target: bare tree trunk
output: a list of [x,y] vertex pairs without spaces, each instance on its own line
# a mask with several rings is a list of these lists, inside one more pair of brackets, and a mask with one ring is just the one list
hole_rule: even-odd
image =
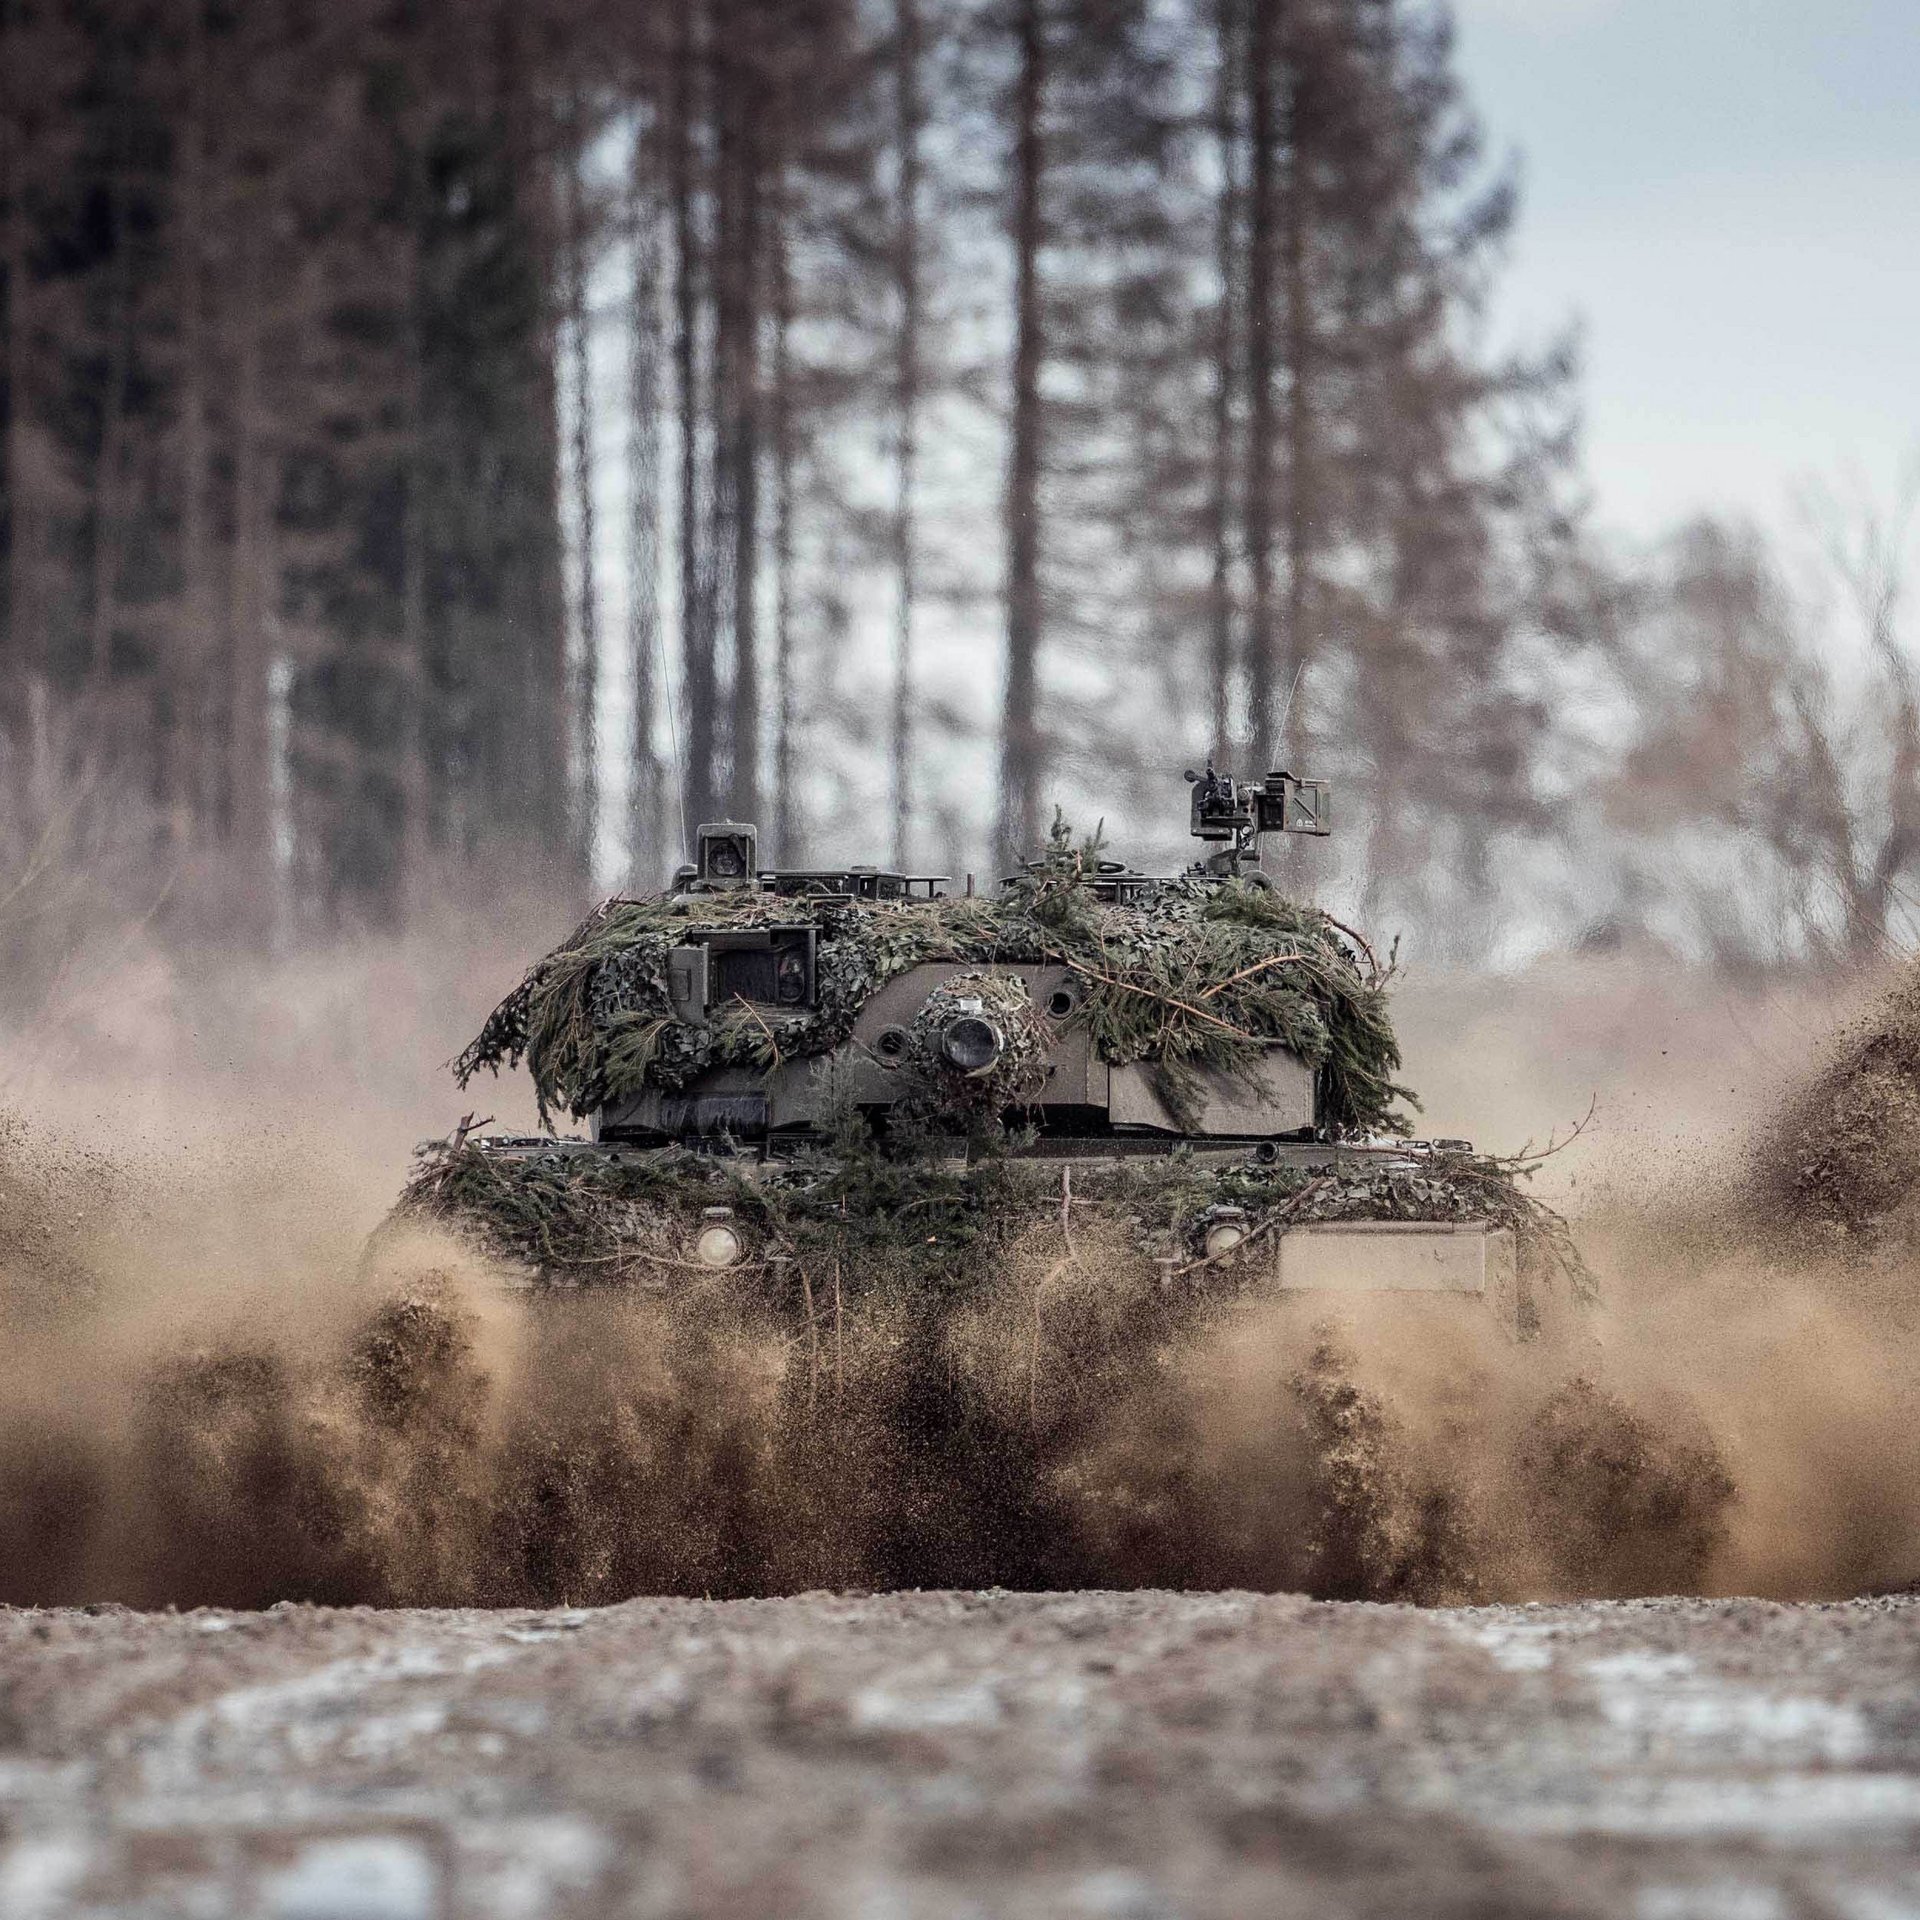
[[633,692],[628,851],[629,884],[643,891],[661,878],[666,840],[661,770],[654,743],[656,716],[663,693],[656,674],[660,647],[660,427],[662,332],[662,263],[657,174],[660,156],[657,121],[636,136],[629,201],[633,254],[632,309],[629,340],[630,474],[628,653]]
[[896,0],[895,99],[898,174],[895,219],[895,259],[899,308],[896,353],[897,465],[892,537],[896,590],[891,766],[894,864],[904,870],[911,865],[913,834],[914,619],[916,588],[915,491],[921,371],[921,265],[920,204],[923,115],[920,78],[922,24],[918,0]]
[[675,324],[674,357],[679,446],[680,628],[686,727],[685,807],[695,823],[716,813],[716,667],[703,559],[703,521],[700,477],[701,395],[699,389],[699,333],[703,272],[697,221],[695,131],[698,65],[698,0],[688,0],[679,11],[674,56],[674,119],[672,181],[675,259]]
[[[527,536],[527,575],[513,595],[527,639],[511,651],[517,686],[476,687],[476,709],[448,716],[455,727],[477,721],[513,790],[512,814],[506,823],[483,770],[435,766],[439,816],[459,811],[460,821],[443,829],[451,843],[478,844],[505,825],[514,837],[565,856],[571,850],[574,809],[569,773],[573,744],[573,712],[567,700],[569,648],[565,549],[559,514],[566,460],[562,434],[560,308],[559,300],[541,298],[537,318],[525,326],[510,378],[517,392],[515,436],[526,464],[520,488],[526,506],[504,517],[518,521]],[[546,16],[535,10],[503,7],[495,11],[491,82],[498,105],[501,151],[510,180],[529,184],[515,195],[517,232],[543,288],[558,283],[564,260],[564,207],[554,205],[553,121],[547,87],[535,80]],[[512,724],[516,703],[530,718],[524,730]]]
[[125,184],[121,177],[120,141],[115,139],[103,194],[109,253],[109,283],[107,372],[101,399],[101,424],[92,481],[89,611],[90,615],[89,677],[98,711],[95,724],[119,731],[104,713],[112,670],[111,655],[122,555],[121,477],[125,456],[125,416],[133,336],[131,247],[123,214]]
[[758,339],[760,320],[763,139],[767,102],[739,8],[723,8],[715,48],[714,112],[717,128],[714,396],[716,425],[714,559],[723,579],[715,618],[724,622],[730,638],[732,673],[727,715],[729,775],[727,806],[732,817],[749,821],[757,816],[759,791],[759,677],[757,615],[758,505]]
[[706,530],[707,608],[715,670],[715,805],[732,814],[732,710],[728,692],[736,557],[736,391],[739,375],[737,274],[739,269],[737,77],[727,57],[737,32],[729,0],[714,0],[708,114],[714,145],[710,192],[711,243],[709,273],[712,336],[707,402],[712,447],[708,486],[708,524]]
[[234,409],[234,497],[229,600],[231,716],[226,729],[225,802],[229,826],[229,857],[236,874],[242,936],[263,949],[270,942],[275,925],[274,820],[269,622],[274,568],[270,555],[272,516],[262,360],[265,214],[257,186],[243,199],[240,220]]
[[596,528],[592,434],[593,403],[589,280],[591,235],[581,175],[587,148],[587,117],[577,97],[569,125],[565,170],[566,192],[566,323],[571,403],[570,475],[578,526],[576,651],[569,700],[572,728],[572,842],[577,871],[592,872],[597,812],[597,705],[599,670],[599,612],[595,556]]
[[1829,546],[1855,602],[1871,656],[1878,665],[1885,692],[1877,703],[1890,757],[1879,822],[1885,828],[1870,864],[1850,854],[1847,863],[1847,928],[1850,947],[1863,958],[1891,951],[1891,917],[1901,879],[1920,850],[1920,702],[1912,666],[1895,627],[1895,612],[1904,596],[1902,557],[1920,496],[1920,469],[1911,472],[1890,521],[1868,513],[1851,544],[1840,527],[1829,527]]
[[1208,606],[1212,754],[1223,767],[1232,757],[1232,690],[1234,670],[1233,533],[1234,392],[1237,351],[1236,306],[1239,278],[1238,254],[1240,138],[1238,97],[1243,81],[1238,0],[1216,0],[1218,55],[1215,130],[1220,175],[1214,235],[1219,302],[1213,340],[1212,446],[1208,480],[1207,529],[1211,563]]
[[793,619],[795,450],[790,352],[794,302],[787,207],[783,192],[772,253],[774,323],[772,385],[772,423],[775,491],[774,512],[776,710],[774,764],[774,845],[778,859],[792,865],[803,861],[803,835],[794,775],[796,716]]
[[731,766],[730,812],[737,820],[757,820],[760,808],[760,679],[758,621],[759,495],[759,357],[762,214],[761,158],[755,132],[748,126],[737,157],[739,205],[732,387],[731,472],[728,483],[733,537],[733,674],[730,724]]
[[1247,375],[1249,386],[1245,520],[1250,603],[1247,640],[1252,772],[1268,767],[1275,743],[1274,522],[1273,502],[1275,458],[1274,327],[1276,138],[1274,87],[1276,0],[1251,0],[1248,64],[1249,128],[1249,223],[1247,265]]
[[402,316],[404,362],[402,372],[406,425],[401,610],[401,659],[399,678],[405,704],[399,735],[397,779],[404,806],[399,835],[399,869],[391,905],[404,922],[424,905],[421,895],[426,879],[428,824],[427,708],[431,690],[427,632],[427,508],[430,468],[424,358],[425,289],[423,283],[422,234],[426,185],[417,130],[407,160],[407,195],[411,215],[406,236],[408,289]]
[[[1288,730],[1293,741],[1305,741],[1308,724],[1302,694],[1314,651],[1312,630],[1314,543],[1318,509],[1315,487],[1315,370],[1308,241],[1313,215],[1311,104],[1304,75],[1297,62],[1289,82],[1287,141],[1289,162],[1282,245],[1288,382],[1285,427],[1287,494],[1287,577],[1283,631]],[[1286,754],[1278,717],[1269,740],[1270,754]]]
[[30,411],[26,183],[30,150],[23,126],[28,69],[25,29],[16,0],[0,0],[0,195],[5,208],[4,277],[6,367],[4,473],[0,475],[0,535],[6,546],[5,605],[0,610],[0,746],[21,747],[28,725],[28,678],[38,668],[40,645],[34,588],[38,541],[31,506],[28,420]]
[[1004,859],[1031,856],[1039,841],[1043,743],[1038,712],[1038,658],[1042,630],[1039,499],[1043,460],[1040,380],[1045,350],[1038,257],[1043,237],[1042,186],[1045,152],[1042,121],[1047,77],[1043,0],[1021,0],[1018,18],[1019,69],[1015,95],[1014,214],[1015,323],[1011,439],[1006,505],[1008,654],[1001,741],[999,848]]
[[186,0],[185,96],[180,148],[179,230],[175,245],[181,324],[178,472],[180,489],[182,594],[175,646],[182,738],[178,760],[183,775],[170,797],[176,808],[176,834],[183,840],[206,829],[212,808],[218,768],[216,658],[208,521],[209,457],[209,374],[206,319],[208,216],[206,19],[204,0]]

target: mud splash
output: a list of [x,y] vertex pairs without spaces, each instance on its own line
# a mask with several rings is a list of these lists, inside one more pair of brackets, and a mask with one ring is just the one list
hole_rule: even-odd
[[[1513,1344],[1487,1327],[1364,1303],[1335,1319],[1271,1301],[1170,1318],[1089,1230],[1068,1269],[1046,1248],[974,1293],[912,1310],[877,1294],[797,1329],[747,1287],[527,1300],[470,1250],[423,1231],[362,1252],[400,1177],[406,1142],[444,1114],[387,1110],[390,1088],[434,1089],[449,1040],[431,1024],[433,968],[380,949],[371,975],[256,983],[219,1026],[166,1012],[131,1071],[128,1037],[111,1034],[112,1071],[83,1086],[42,1076],[34,1126],[0,1126],[0,1601],[266,1605],[280,1599],[422,1604],[608,1601],[643,1592],[736,1595],[832,1586],[1245,1587],[1430,1602],[1687,1592],[1822,1596],[1904,1584],[1920,1576],[1920,1268],[1887,1234],[1859,1249],[1761,1232],[1734,1183],[1651,1212],[1644,1201],[1586,1201],[1581,1235],[1607,1304],[1576,1351]],[[1483,1045],[1490,1020],[1525,1059],[1680,1074],[1664,1050],[1710,1029],[1706,1018],[1584,977],[1478,1014],[1434,1114],[1542,1082]],[[158,1144],[98,1152],[99,1115],[154,1105],[166,1093]],[[192,1027],[241,1064],[221,1084],[178,1038]],[[1513,1137],[1582,1102],[1549,1082],[1550,1111],[1506,1114]],[[354,1041],[344,1010],[366,1003],[385,1024]],[[1762,1037],[1805,1032],[1791,1006]],[[241,1051],[257,1033],[274,1036],[270,1060]]]
[[[1738,1531],[1735,1481],[1709,1429],[1656,1384],[1626,1380],[1596,1345],[1558,1364],[1475,1323],[1405,1319],[1383,1305],[1333,1322],[1287,1302],[1170,1317],[1087,1235],[1073,1269],[1016,1260],[984,1291],[956,1300],[869,1295],[858,1311],[827,1303],[801,1336],[748,1278],[668,1292],[516,1296],[472,1250],[425,1228],[386,1237],[365,1261],[352,1235],[315,1230],[328,1208],[310,1165],[219,1163],[170,1190],[164,1170],[119,1169],[111,1203],[75,1214],[58,1199],[63,1183],[101,1192],[97,1167],[45,1151],[11,1173],[15,1194],[51,1187],[3,1258],[9,1358],[0,1426],[0,1600],[263,1606],[282,1599],[420,1605],[605,1602],[641,1593],[748,1595],[830,1587],[1244,1587],[1420,1601],[1711,1588]],[[248,1222],[255,1268],[219,1223]]]

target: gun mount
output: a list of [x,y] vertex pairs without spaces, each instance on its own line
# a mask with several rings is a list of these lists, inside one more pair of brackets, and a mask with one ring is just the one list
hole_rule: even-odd
[[1273,771],[1260,781],[1236,781],[1230,773],[1217,772],[1209,759],[1203,773],[1188,769],[1184,777],[1191,785],[1190,834],[1206,843],[1217,843],[1222,850],[1209,854],[1194,870],[1222,877],[1236,877],[1247,867],[1260,870],[1262,836],[1270,831],[1325,836],[1331,833],[1331,788],[1324,780],[1298,778],[1285,771]]

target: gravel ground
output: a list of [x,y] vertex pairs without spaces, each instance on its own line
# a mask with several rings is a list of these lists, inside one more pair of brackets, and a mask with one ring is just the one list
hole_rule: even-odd
[[984,1593],[803,1596],[763,1602],[640,1601],[602,1611],[137,1613],[0,1611],[0,1915],[274,1916],[276,1920],[519,1920],[519,1916],[1038,1916],[1631,1915],[1646,1920],[1887,1920],[1920,1912],[1920,1600],[1817,1606],[1679,1601],[1431,1612],[1252,1595]]

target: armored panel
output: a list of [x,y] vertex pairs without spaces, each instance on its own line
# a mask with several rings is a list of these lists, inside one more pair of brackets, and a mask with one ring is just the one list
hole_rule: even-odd
[[1484,1223],[1348,1222],[1286,1228],[1277,1237],[1273,1278],[1284,1291],[1456,1293],[1487,1296],[1504,1304],[1514,1288],[1515,1248],[1513,1232]]
[[914,874],[859,866],[839,869],[767,869],[759,876],[762,887],[781,897],[818,898],[834,897],[874,901],[937,898],[937,889],[949,879],[948,875]]
[[743,929],[701,929],[690,932],[686,945],[672,949],[668,957],[668,989],[677,1017],[705,1025],[707,1013],[737,1001],[781,1011],[800,1011],[812,1006],[814,995],[816,931],[810,924]]
[[1281,831],[1326,836],[1332,832],[1330,784],[1322,780],[1289,780],[1283,789]]
[[[888,1033],[908,1029],[933,990],[960,973],[983,971],[978,965],[938,962],[921,965],[884,983],[862,1008],[845,1054],[856,1100],[878,1104],[896,1097],[898,1057],[887,1052]],[[1083,1029],[1063,1031],[1047,1055],[1047,1079],[1038,1101],[1039,1106],[1105,1107],[1108,1099],[1107,1066],[1093,1057],[1091,1038]],[[1018,964],[991,968],[1023,979],[1034,1006],[1060,1021],[1070,1017],[1080,990],[1070,970],[1058,964]]]
[[670,1093],[652,1089],[601,1109],[594,1119],[594,1138],[608,1140],[657,1134],[728,1135],[739,1140],[760,1139],[770,1131],[812,1124],[816,1116],[817,1082],[812,1061],[789,1063],[765,1075],[748,1068],[714,1069],[684,1092]]
[[751,887],[755,882],[757,871],[757,830],[752,824],[730,821],[701,823],[696,832],[695,866],[698,880],[708,887],[718,889]]
[[[1147,1134],[1226,1139],[1307,1133],[1315,1122],[1315,1075],[1298,1057],[1276,1045],[1246,1073],[1201,1071],[1197,1126],[1187,1129],[1159,1096],[1151,1067],[1139,1063],[1111,1068],[1095,1056],[1091,1035],[1082,1027],[1067,1026],[1084,984],[1060,964],[1032,963],[991,968],[1024,980],[1034,1006],[1062,1025],[1045,1057],[1046,1078],[1033,1105],[1058,1111],[1054,1125],[1069,1129],[1089,1125]],[[939,961],[918,966],[884,983],[862,1007],[848,1041],[829,1056],[784,1062],[763,1075],[743,1068],[714,1070],[677,1097],[648,1093],[602,1112],[598,1125],[604,1135],[729,1131],[741,1139],[812,1125],[830,1072],[839,1096],[865,1106],[886,1106],[900,1096],[905,1035],[932,992],[957,975],[980,967]],[[668,970],[677,1010],[690,1019],[700,1001],[716,1009],[737,991],[750,1000],[770,996],[778,975],[735,981],[731,969],[790,967],[797,988],[803,958],[810,997],[813,955],[810,930],[773,928],[699,935],[671,953]],[[764,1117],[742,1102],[756,1094],[764,1099]]]
[[701,945],[682,945],[668,951],[667,984],[669,1000],[675,1017],[692,1025],[706,1026],[710,992],[707,948]]
[[[1211,1069],[1197,1073],[1200,1089],[1198,1123],[1191,1131],[1203,1136],[1256,1136],[1298,1132],[1312,1128],[1315,1116],[1314,1075],[1304,1062],[1283,1048],[1275,1047],[1243,1074]],[[1111,1068],[1109,1099],[1110,1120],[1116,1128],[1140,1128],[1171,1133],[1188,1133],[1161,1097],[1152,1067],[1141,1062]]]
[[1094,1055],[1092,1037],[1083,1027],[1063,1034],[1047,1055],[1047,1078],[1040,1100],[1040,1105],[1103,1108],[1110,1103],[1110,1068]]

